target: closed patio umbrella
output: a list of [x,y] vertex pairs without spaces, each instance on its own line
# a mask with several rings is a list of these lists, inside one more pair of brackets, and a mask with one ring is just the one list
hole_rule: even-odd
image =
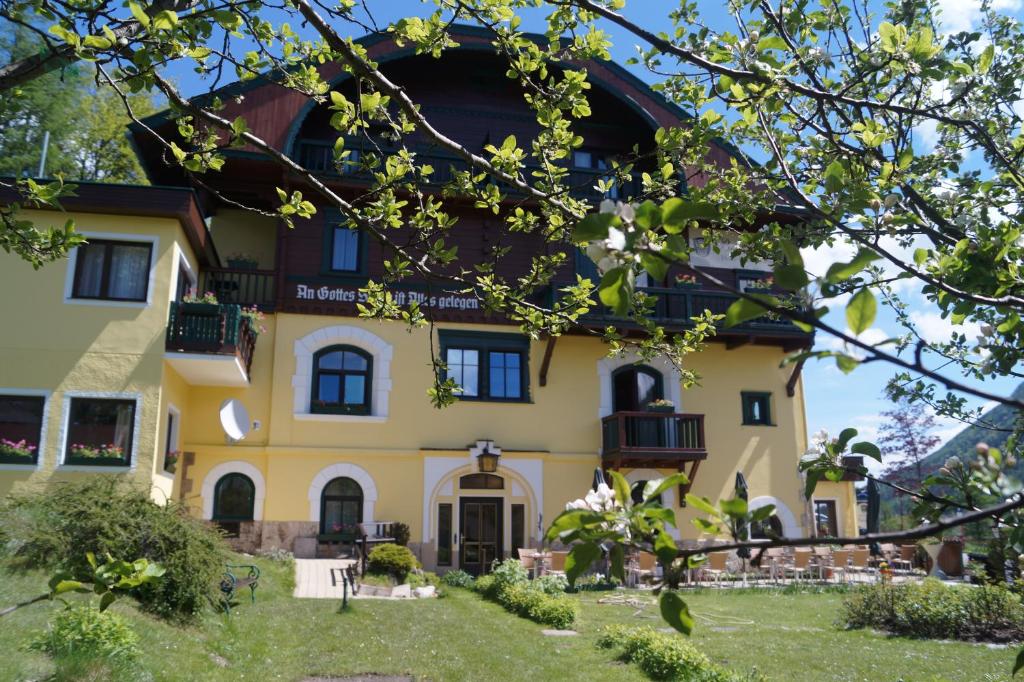
[[[745,478],[741,472],[737,472],[735,480],[735,492],[737,497],[746,501],[749,499],[749,492],[748,485]],[[744,541],[749,540],[749,529],[746,523],[742,522],[738,527],[737,541]],[[745,560],[750,558],[751,554],[749,548],[740,548],[737,552],[737,556]]]
[[597,466],[594,473],[592,485],[592,490],[596,492],[601,484],[606,484],[603,472],[601,468]]
[[[880,532],[880,496],[877,484],[875,480],[869,478],[867,485],[867,500],[866,523],[866,530],[868,534],[874,534]],[[877,556],[881,555],[880,545],[876,542],[870,543],[870,551],[872,556]]]

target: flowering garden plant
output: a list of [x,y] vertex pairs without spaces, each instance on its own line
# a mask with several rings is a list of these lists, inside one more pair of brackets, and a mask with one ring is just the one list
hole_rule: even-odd
[[110,444],[91,445],[85,444],[72,444],[70,448],[70,454],[72,458],[87,459],[123,459],[124,455],[124,449],[112,443]]
[[206,291],[201,295],[193,287],[183,298],[183,303],[194,303],[217,304],[218,300],[215,293],[211,291]]
[[37,446],[31,444],[24,439],[17,441],[13,441],[6,438],[0,438],[0,456],[19,458],[23,458],[27,460],[32,460]]
[[165,452],[164,466],[164,470],[169,473],[175,473],[178,461],[179,461],[181,452],[176,450],[174,451]]
[[677,286],[682,285],[693,285],[697,284],[697,279],[695,275],[687,273],[680,273],[675,276],[675,282]]
[[265,319],[264,313],[259,310],[257,306],[254,305],[250,307],[243,307],[241,310],[241,316],[248,320],[250,329],[257,335],[264,333],[268,330],[262,323]]

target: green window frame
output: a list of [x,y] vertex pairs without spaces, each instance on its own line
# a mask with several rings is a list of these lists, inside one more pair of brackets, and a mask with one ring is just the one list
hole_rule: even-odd
[[[455,379],[459,384],[472,388],[465,393],[456,392],[456,397],[464,401],[505,402],[530,402],[529,377],[529,337],[517,334],[439,330],[439,338],[442,358],[448,366],[446,377]],[[468,372],[475,372],[475,382],[470,381]]]
[[745,425],[773,425],[772,417],[771,392],[741,392],[742,408],[742,423]]
[[[350,345],[333,345],[317,351],[313,358],[313,373],[310,400],[310,412],[318,414],[336,414],[369,415],[371,411],[371,404],[373,369],[373,357],[364,350]],[[359,390],[360,381],[363,389]]]
[[440,503],[438,506],[438,539],[437,564],[440,566],[452,566],[453,524],[453,505],[450,503]]
[[511,518],[511,557],[519,557],[518,550],[526,547],[526,535],[525,504],[510,504]]

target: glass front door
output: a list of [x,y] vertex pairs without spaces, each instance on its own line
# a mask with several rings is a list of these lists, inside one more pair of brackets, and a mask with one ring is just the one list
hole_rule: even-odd
[[474,575],[478,575],[489,572],[492,562],[501,558],[502,542],[502,500],[498,498],[460,498],[460,568]]

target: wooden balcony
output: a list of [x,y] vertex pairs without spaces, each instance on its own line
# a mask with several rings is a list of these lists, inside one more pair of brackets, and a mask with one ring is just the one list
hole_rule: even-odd
[[[306,139],[297,141],[295,160],[309,170],[340,178],[349,178],[358,182],[368,182],[372,179],[370,174],[360,169],[357,164],[365,150],[359,147],[350,148],[349,165],[336,166],[333,155],[333,142]],[[465,171],[470,168],[466,161],[449,153],[431,149],[415,150],[417,162],[428,164],[433,168],[428,184],[432,186],[438,186],[451,182],[455,171]],[[598,178],[606,178],[608,171],[575,168],[570,171],[566,182],[572,189],[571,194],[577,198],[598,201],[606,197],[595,189]],[[639,195],[641,188],[640,173],[634,173],[628,182],[621,184],[608,194],[608,198],[619,199]],[[396,151],[382,145],[380,151],[365,149],[377,155]],[[532,179],[531,172],[540,167],[528,164],[524,171],[527,178]],[[522,196],[523,192],[507,187],[501,188],[513,196]]]
[[602,453],[606,466],[643,466],[657,468],[680,466],[684,462],[700,461],[707,458],[704,429],[704,415],[649,411],[645,412],[621,411],[602,418]]
[[221,304],[236,304],[243,307],[256,307],[265,312],[273,311],[276,300],[276,289],[275,272],[271,270],[251,270],[224,268],[208,268],[200,272],[198,288],[199,292],[213,292]]
[[249,385],[249,376],[257,333],[250,326],[249,319],[241,314],[241,306],[236,304],[175,303],[171,304],[165,347],[165,359],[190,385],[243,387]]

